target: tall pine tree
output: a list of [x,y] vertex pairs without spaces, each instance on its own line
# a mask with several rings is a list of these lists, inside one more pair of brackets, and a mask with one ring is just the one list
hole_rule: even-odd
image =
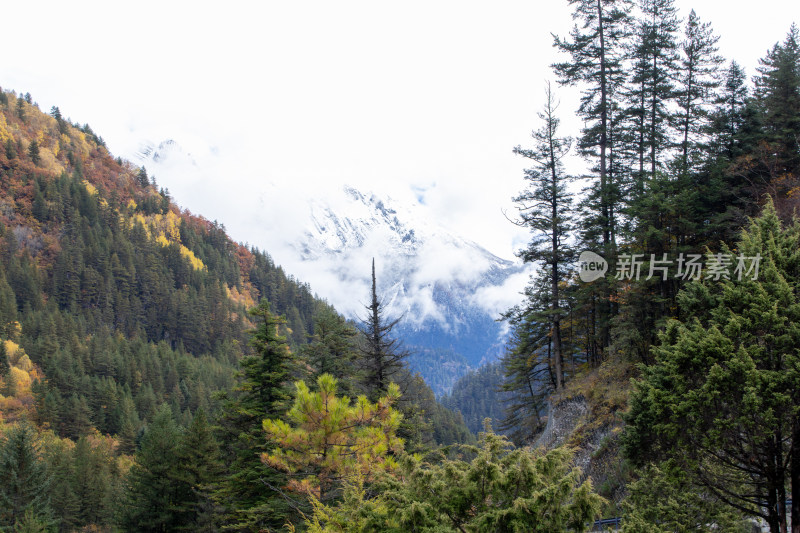
[[711,109],[711,105],[715,102],[716,90],[720,83],[719,70],[723,60],[717,53],[718,49],[716,45],[720,38],[713,34],[709,23],[702,23],[693,9],[686,22],[684,41],[679,45],[678,77],[675,94],[680,111],[676,119],[676,127],[679,137],[678,169],[681,176],[688,175],[690,171],[696,169],[701,161],[701,157],[707,150],[707,140]]
[[628,0],[569,0],[569,4],[574,6],[573,18],[581,23],[580,28],[576,25],[570,34],[570,39],[555,38],[555,48],[571,55],[571,61],[553,64],[553,68],[561,84],[573,85],[580,84],[584,87],[578,114],[585,120],[585,125],[579,145],[583,155],[592,162],[593,170],[599,177],[598,185],[594,188],[593,195],[598,198],[599,216],[595,220],[602,229],[602,242],[605,253],[611,252],[610,246],[615,242],[616,224],[619,208],[620,184],[613,161],[615,149],[613,127],[615,123],[614,112],[619,109],[620,90],[626,78],[623,63],[625,42],[630,31],[632,2]]
[[377,286],[375,270],[375,262],[373,258],[372,267],[371,304],[367,306],[368,316],[362,320],[361,330],[365,339],[361,349],[364,368],[364,383],[371,399],[376,399],[384,395],[388,392],[390,384],[401,377],[401,371],[404,367],[404,360],[410,355],[402,346],[400,341],[392,335],[392,330],[398,323],[401,317],[390,320],[386,318],[384,305],[377,293]]
[[258,306],[249,311],[257,325],[250,340],[255,352],[240,361],[242,379],[234,392],[237,396],[223,400],[222,429],[223,459],[229,466],[228,473],[214,495],[215,500],[226,508],[223,520],[225,528],[234,531],[279,530],[286,522],[296,518],[289,501],[283,494],[286,476],[261,462],[260,456],[271,451],[273,444],[265,440],[262,427],[263,420],[281,418],[290,407],[293,358],[285,339],[277,330],[286,320],[273,314],[268,301],[262,300]]
[[663,165],[665,157],[671,145],[669,125],[674,122],[674,116],[670,106],[675,94],[673,78],[677,68],[677,34],[679,30],[679,21],[673,0],[642,0],[640,6],[641,13],[629,51],[632,75],[626,90],[628,105],[626,113],[629,120],[627,139],[631,144],[629,152],[632,157],[632,189],[633,201],[645,194],[647,180],[654,178]]
[[[570,61],[555,63],[553,68],[561,84],[581,86],[583,90],[578,114],[583,118],[585,125],[578,143],[582,155],[590,164],[591,171],[597,178],[589,187],[582,203],[584,211],[581,217],[582,238],[585,248],[596,250],[613,265],[615,261],[616,248],[625,191],[624,184],[625,174],[623,148],[623,90],[627,75],[624,63],[627,43],[632,29],[632,0],[569,0],[569,4],[574,6],[573,17],[577,22],[568,39],[556,37],[554,43],[557,50],[570,54]],[[613,286],[602,281],[592,288],[601,296],[594,300],[594,294],[582,294],[585,301],[591,300],[593,327],[598,336],[589,342],[604,347],[609,343],[609,323],[614,311]]]
[[[565,172],[562,161],[571,148],[571,139],[558,136],[559,119],[555,116],[557,105],[548,82],[544,109],[539,115],[544,125],[532,133],[536,145],[531,149],[515,148],[514,152],[532,161],[534,166],[524,172],[528,187],[514,199],[519,213],[517,224],[530,230],[532,234],[531,244],[518,254],[527,263],[542,263],[541,271],[543,290],[531,292],[524,308],[512,310],[511,315],[535,315],[534,321],[548,324],[549,334],[543,339],[550,355],[550,363],[556,390],[560,390],[564,383],[564,361],[560,321],[565,313],[562,303],[561,286],[567,279],[575,253],[567,241],[573,226],[572,195],[566,186],[571,179]],[[529,322],[520,320],[521,325]]]

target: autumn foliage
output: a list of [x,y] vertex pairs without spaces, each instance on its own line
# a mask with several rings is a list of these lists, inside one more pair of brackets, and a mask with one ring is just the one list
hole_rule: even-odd
[[291,475],[289,487],[294,491],[310,495],[319,499],[331,497],[345,482],[370,481],[379,473],[393,471],[397,465],[393,456],[403,450],[403,440],[396,435],[402,416],[392,407],[400,395],[398,386],[392,383],[387,394],[372,404],[363,394],[351,403],[350,397],[336,397],[337,380],[328,374],[324,374],[317,379],[318,391],[311,391],[302,380],[295,384],[297,393],[294,404],[286,416],[287,421],[265,419],[264,429],[271,440],[277,444],[276,451],[262,455],[262,459],[271,466],[284,470]]

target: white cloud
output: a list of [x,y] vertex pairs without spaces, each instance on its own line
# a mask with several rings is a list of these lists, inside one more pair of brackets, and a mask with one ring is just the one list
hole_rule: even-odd
[[524,270],[510,276],[500,285],[490,285],[479,288],[474,295],[473,300],[474,305],[479,306],[486,310],[492,316],[497,317],[518,303],[523,299],[521,295],[535,269],[532,265],[528,265]]
[[[567,1],[548,4],[519,0],[501,3],[412,0],[401,4],[369,1],[233,2],[63,2],[32,0],[3,6],[6,52],[0,65],[0,83],[6,88],[31,92],[44,110],[58,104],[65,116],[89,125],[106,139],[113,154],[133,159],[142,142],[175,139],[185,154],[149,169],[181,205],[226,225],[233,237],[269,251],[280,264],[330,298],[354,310],[367,293],[361,285],[369,276],[369,258],[375,254],[387,267],[393,258],[380,255],[380,237],[368,242],[359,253],[343,258],[340,274],[299,262],[287,242],[308,222],[303,206],[309,196],[331,197],[344,183],[396,198],[401,203],[420,202],[429,219],[509,260],[529,237],[505,220],[500,210],[512,208],[510,198],[521,189],[525,161],[513,155],[512,146],[527,144],[543,100],[542,81],[554,78],[548,66],[556,59],[550,33],[566,34],[573,23]],[[692,7],[720,33],[722,53],[743,63],[751,76],[757,61],[776,41],[782,40],[797,9],[794,1],[764,0],[756,10],[737,10],[718,0],[677,1],[684,15]],[[456,250],[422,250],[425,259],[413,278],[416,287],[444,277],[465,283],[480,272],[482,259]],[[576,134],[582,124],[574,115],[577,91],[559,88],[564,132]],[[507,304],[506,288],[492,288],[475,295],[499,309]],[[422,291],[413,295],[429,314],[437,313]]]

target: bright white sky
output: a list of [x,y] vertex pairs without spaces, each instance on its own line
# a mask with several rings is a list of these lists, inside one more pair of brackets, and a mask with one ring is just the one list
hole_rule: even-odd
[[[225,224],[234,238],[270,250],[270,235],[289,230],[272,225],[262,211],[274,209],[270,197],[292,191],[295,198],[345,183],[402,198],[421,198],[430,217],[508,259],[528,238],[504,218],[500,210],[513,208],[509,200],[522,186],[524,161],[511,153],[515,144],[527,145],[543,98],[544,81],[553,75],[547,66],[555,60],[550,32],[565,35],[572,24],[567,1],[365,1],[163,2],[47,2],[28,0],[7,2],[0,11],[3,23],[0,87],[31,93],[44,111],[57,104],[65,116],[90,126],[105,139],[112,153],[135,161],[136,150],[146,141],[176,140],[197,166],[156,176],[181,206]],[[721,54],[744,65],[751,76],[758,59],[776,42],[783,39],[792,21],[800,21],[800,4],[793,0],[763,0],[749,5],[733,0],[676,0],[684,16],[691,7],[721,35]],[[577,132],[572,93],[560,90],[565,128]],[[281,213],[291,218],[291,194],[282,202]]]

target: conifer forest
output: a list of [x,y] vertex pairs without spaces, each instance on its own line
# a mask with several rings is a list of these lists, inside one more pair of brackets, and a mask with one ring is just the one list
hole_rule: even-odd
[[[232,240],[223,224],[179,206],[146,168],[112,154],[98,131],[67,118],[57,106],[42,110],[25,87],[0,88],[0,532],[551,532],[620,530],[629,533],[698,531],[800,533],[800,29],[789,20],[753,73],[721,54],[712,21],[679,11],[672,0],[567,0],[574,24],[570,33],[551,37],[560,61],[553,63],[532,135],[507,149],[526,164],[508,221],[526,230],[529,242],[518,251],[519,262],[536,267],[517,303],[497,317],[509,330],[500,356],[466,372],[450,389],[439,387],[452,354],[407,345],[379,285],[394,282],[373,256],[362,257],[370,280],[359,318],[347,317],[263,249]],[[580,117],[581,130],[569,137],[560,122],[568,116]],[[579,91],[575,109],[561,103],[561,91]],[[576,158],[587,168],[584,176],[571,172]]]

